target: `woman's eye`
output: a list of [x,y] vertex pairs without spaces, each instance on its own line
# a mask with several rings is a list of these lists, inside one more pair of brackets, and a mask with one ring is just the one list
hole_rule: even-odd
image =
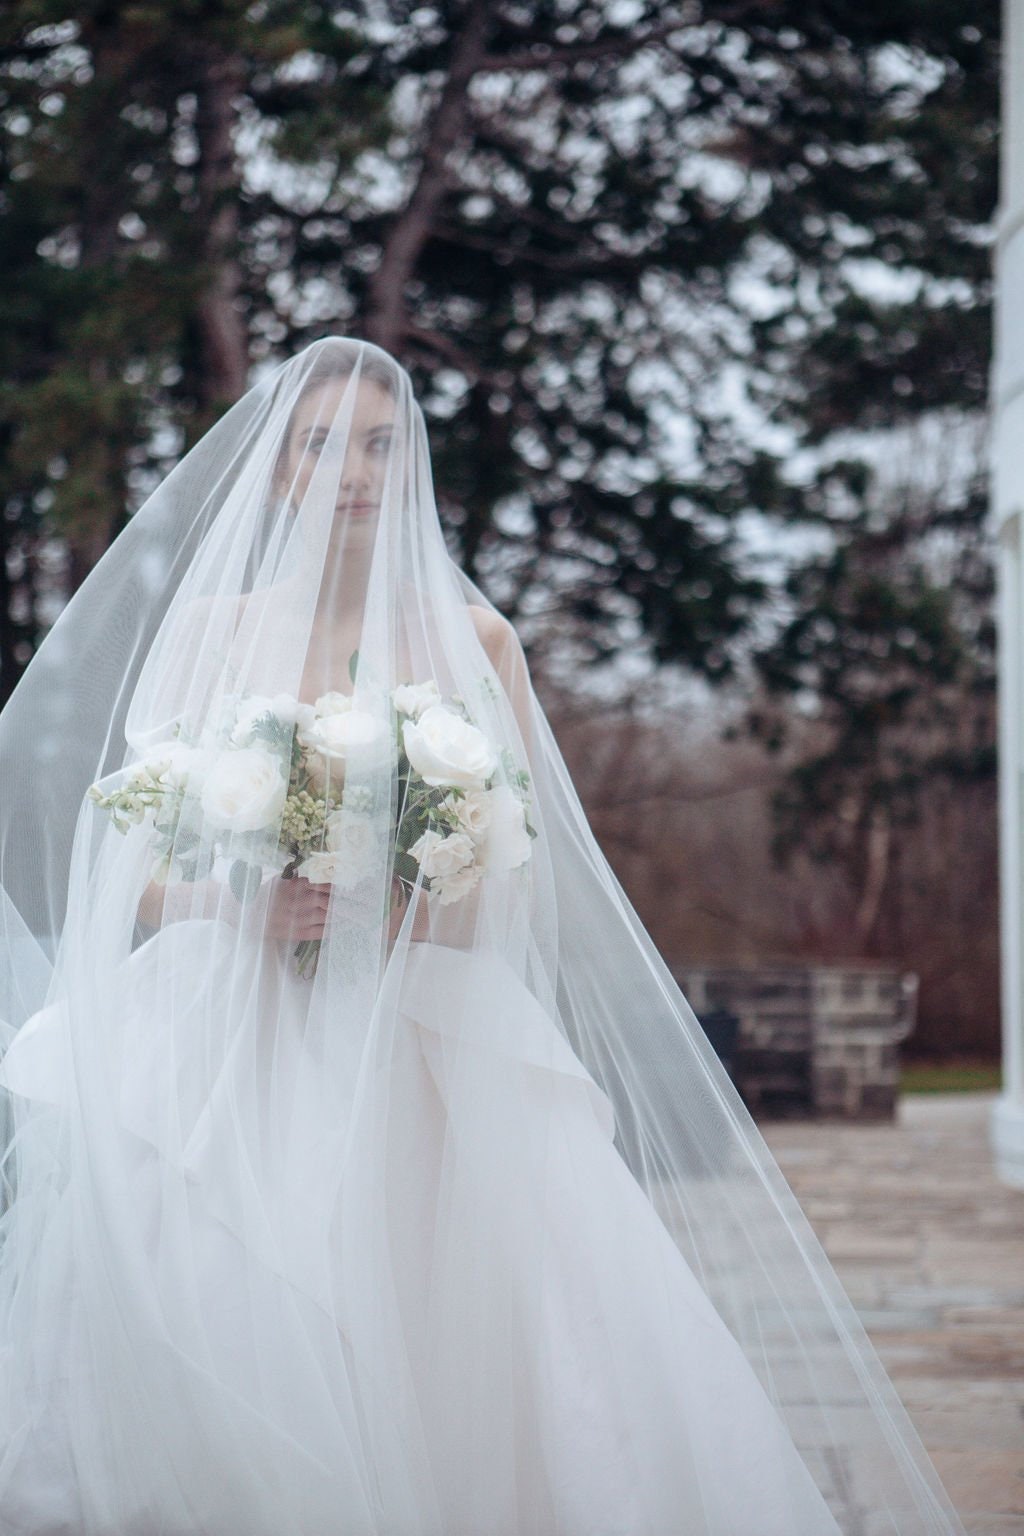
[[391,440],[389,436],[372,439],[369,448],[370,452],[378,457],[385,457],[390,450]]

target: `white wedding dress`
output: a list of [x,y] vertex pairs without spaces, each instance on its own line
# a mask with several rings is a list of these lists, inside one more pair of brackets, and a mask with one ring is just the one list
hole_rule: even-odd
[[[118,1155],[90,1169],[91,1204],[52,1209],[20,1319],[38,1342],[29,1361],[6,1340],[0,1432],[0,1528],[5,1536],[725,1536],[833,1536],[840,1529],[747,1359],[615,1147],[611,1103],[500,953],[411,945],[382,1068],[364,1049],[339,1069],[308,1058],[310,983],[295,976],[287,944],[265,943],[239,968],[236,935],[214,920],[172,922],[132,953],[109,1005],[117,1077]],[[7,1052],[0,1081],[18,1096],[53,1106],[53,1132],[75,1110],[65,1013],[58,1004],[32,1016]],[[183,1051],[190,1003],[202,1014],[220,987],[221,1039]],[[446,1252],[433,1249],[442,1164],[449,1198]],[[346,1126],[354,1081],[380,1113]],[[177,1126],[176,1157],[160,1127]],[[457,1178],[450,1159],[468,1149]]]

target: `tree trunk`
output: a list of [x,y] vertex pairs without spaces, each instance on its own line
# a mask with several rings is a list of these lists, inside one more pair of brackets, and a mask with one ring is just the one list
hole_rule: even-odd
[[198,180],[199,194],[198,225],[203,234],[203,259],[209,273],[208,283],[197,303],[197,318],[201,342],[202,364],[198,388],[204,415],[211,415],[239,398],[246,387],[249,361],[246,326],[238,302],[242,286],[242,273],[238,253],[239,211],[239,175],[232,136],[236,113],[235,103],[244,82],[244,66],[241,58],[210,53],[201,67],[196,128],[200,154]]
[[[115,263],[118,247],[118,224],[122,211],[117,180],[108,161],[108,148],[100,137],[88,137],[81,150],[82,173],[79,224],[81,269],[101,271]],[[105,512],[75,515],[66,526],[67,571],[67,596],[73,596],[107,548],[113,532],[124,513],[126,494],[123,463],[117,448],[104,443],[100,502],[106,504]],[[122,109],[132,64],[123,48],[117,7],[102,9],[82,28],[82,40],[90,50],[97,97],[93,120],[99,117],[101,108],[112,117]],[[88,365],[90,385],[101,392],[110,386],[111,362],[102,350],[93,350]]]
[[866,834],[866,864],[863,883],[855,917],[855,938],[858,954],[866,952],[870,937],[878,917],[889,871],[892,842],[892,830],[890,817],[882,807],[876,806],[872,810]]
[[451,59],[448,76],[434,112],[426,128],[426,140],[419,177],[404,211],[398,216],[384,243],[381,261],[368,286],[368,303],[364,326],[366,337],[392,353],[400,350],[407,331],[406,288],[428,237],[448,185],[447,159],[463,132],[468,118],[468,86],[486,57],[489,28],[489,0],[469,0]]

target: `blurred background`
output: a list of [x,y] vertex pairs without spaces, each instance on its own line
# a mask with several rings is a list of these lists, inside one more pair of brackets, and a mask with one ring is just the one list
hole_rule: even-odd
[[[737,1007],[735,977],[757,978],[762,999],[794,976],[853,998],[859,977],[883,978],[862,1007],[902,1009],[902,1087],[999,1085],[994,563],[986,462],[999,117],[1000,14],[992,0],[897,0],[858,6],[814,0],[471,0],[429,5],[273,0],[11,0],[0,15],[0,696],[7,698],[48,626],[161,476],[261,370],[328,332],[370,337],[412,371],[430,425],[439,508],[453,555],[515,624],[595,832],[662,953],[707,1009]],[[874,1075],[894,1081],[891,1048]]]

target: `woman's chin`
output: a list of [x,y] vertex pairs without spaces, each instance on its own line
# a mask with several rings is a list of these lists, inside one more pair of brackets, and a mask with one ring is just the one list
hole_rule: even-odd
[[340,548],[359,548],[373,544],[376,535],[377,527],[377,518],[362,523],[350,524],[339,531],[336,542]]

